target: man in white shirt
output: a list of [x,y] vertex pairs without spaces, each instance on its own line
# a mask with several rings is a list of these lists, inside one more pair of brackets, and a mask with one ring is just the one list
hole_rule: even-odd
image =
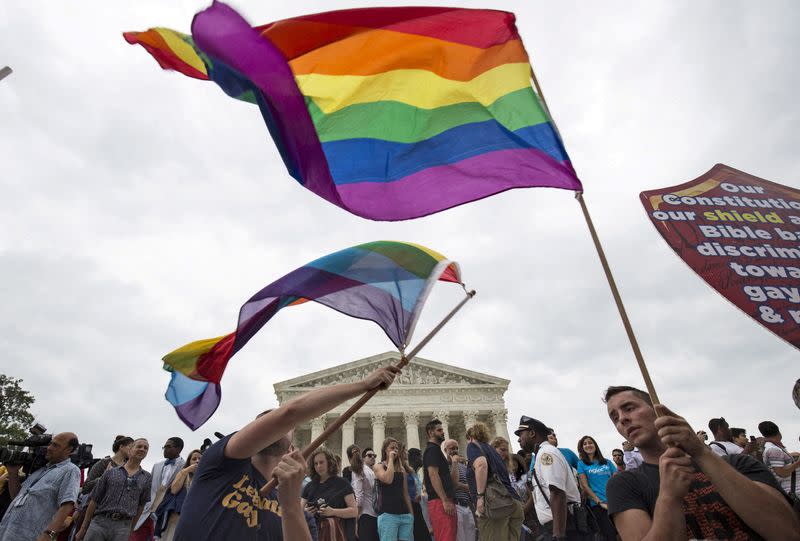
[[789,495],[792,491],[792,479],[794,476],[794,491],[795,495],[800,496],[800,474],[796,473],[800,465],[800,461],[795,461],[793,457],[789,454],[782,442],[782,436],[777,425],[773,422],[769,421],[759,423],[758,428],[765,439],[763,457],[763,461],[773,474],[783,490]]
[[640,467],[643,462],[642,456],[638,449],[635,448],[633,444],[626,440],[621,443],[624,451],[623,455],[625,467],[626,470],[632,470]]
[[522,448],[535,454],[534,466],[531,471],[532,495],[538,519],[541,524],[545,540],[583,540],[585,536],[568,527],[569,505],[580,504],[581,498],[577,483],[571,468],[558,448],[548,442],[549,430],[545,424],[534,418],[522,416],[519,427],[515,432],[519,439],[519,443]]
[[734,443],[729,425],[723,417],[710,419],[708,425],[710,430],[714,436],[714,440],[707,445],[719,456],[739,454],[743,451],[742,447]]

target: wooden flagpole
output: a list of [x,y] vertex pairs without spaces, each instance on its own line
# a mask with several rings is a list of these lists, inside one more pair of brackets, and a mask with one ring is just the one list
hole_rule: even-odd
[[[616,284],[608,262],[583,197],[583,192],[578,191],[575,196],[581,206],[582,212],[590,232],[595,247],[599,257],[606,277],[635,357],[648,392],[654,404],[661,404],[652,381],[646,364],[642,354]],[[558,131],[532,66],[531,67],[531,76],[537,93],[548,117],[555,130]]]
[[[368,391],[335,420],[327,426],[323,432],[307,446],[302,451],[303,458],[307,460],[312,454],[317,449],[337,430],[374,396],[381,388],[377,387]],[[410,353],[402,355],[395,367],[402,370],[419,352],[469,300],[475,296],[476,290],[469,290],[466,295],[419,343]],[[273,478],[259,491],[263,494],[269,493],[277,484],[277,479]]]
[[610,288],[636,359],[643,378],[648,391],[654,404],[660,404],[655,388],[649,374],[649,372],[642,354],[613,276],[608,262],[581,192],[577,192],[575,196],[580,205],[607,279]]

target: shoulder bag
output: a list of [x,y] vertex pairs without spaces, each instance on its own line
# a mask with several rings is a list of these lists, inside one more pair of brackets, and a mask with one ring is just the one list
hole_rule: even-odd
[[477,444],[487,463],[487,476],[486,485],[484,489],[484,510],[488,519],[502,519],[507,518],[514,512],[516,505],[515,499],[511,495],[503,482],[499,477],[497,473],[493,473],[487,456],[481,444]]

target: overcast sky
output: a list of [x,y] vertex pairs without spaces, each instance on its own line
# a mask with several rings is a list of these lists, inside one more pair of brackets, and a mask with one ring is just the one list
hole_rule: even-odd
[[[197,433],[189,432],[163,397],[168,380],[159,358],[183,343],[232,331],[240,305],[263,286],[316,257],[368,240],[391,239],[422,243],[458,261],[477,296],[421,354],[427,358],[512,380],[506,397],[511,431],[522,413],[556,426],[562,445],[574,448],[581,435],[594,434],[606,454],[620,442],[600,400],[603,389],[612,384],[644,385],[573,193],[546,189],[517,190],[415,221],[378,224],[353,216],[302,188],[287,174],[255,106],[230,99],[213,84],[162,71],[143,49],[125,44],[121,32],[163,25],[184,32],[204,2],[26,2],[0,3],[0,64],[15,69],[0,85],[0,276],[3,303],[0,312],[0,372],[19,378],[37,399],[32,412],[52,431],[74,430],[103,457],[116,433],[150,438],[152,465],[165,438],[179,434],[193,448],[214,431],[230,432],[276,402],[272,386],[276,382],[382,352],[393,347],[378,327],[311,303],[279,313],[231,362],[223,383],[223,405]],[[584,184],[589,205],[661,399],[699,430],[718,415],[754,434],[761,420],[777,421],[791,450],[798,450],[800,416],[790,397],[799,372],[797,351],[732,306],[691,271],[655,232],[637,198],[640,191],[678,184],[697,177],[718,162],[797,188],[800,174],[797,95],[800,5],[794,2],[547,3],[523,1],[456,4],[512,10],[568,152]],[[240,0],[231,3],[253,24],[332,9],[393,3],[344,1],[275,3]],[[438,284],[417,328],[418,339],[462,297],[458,286]]]

